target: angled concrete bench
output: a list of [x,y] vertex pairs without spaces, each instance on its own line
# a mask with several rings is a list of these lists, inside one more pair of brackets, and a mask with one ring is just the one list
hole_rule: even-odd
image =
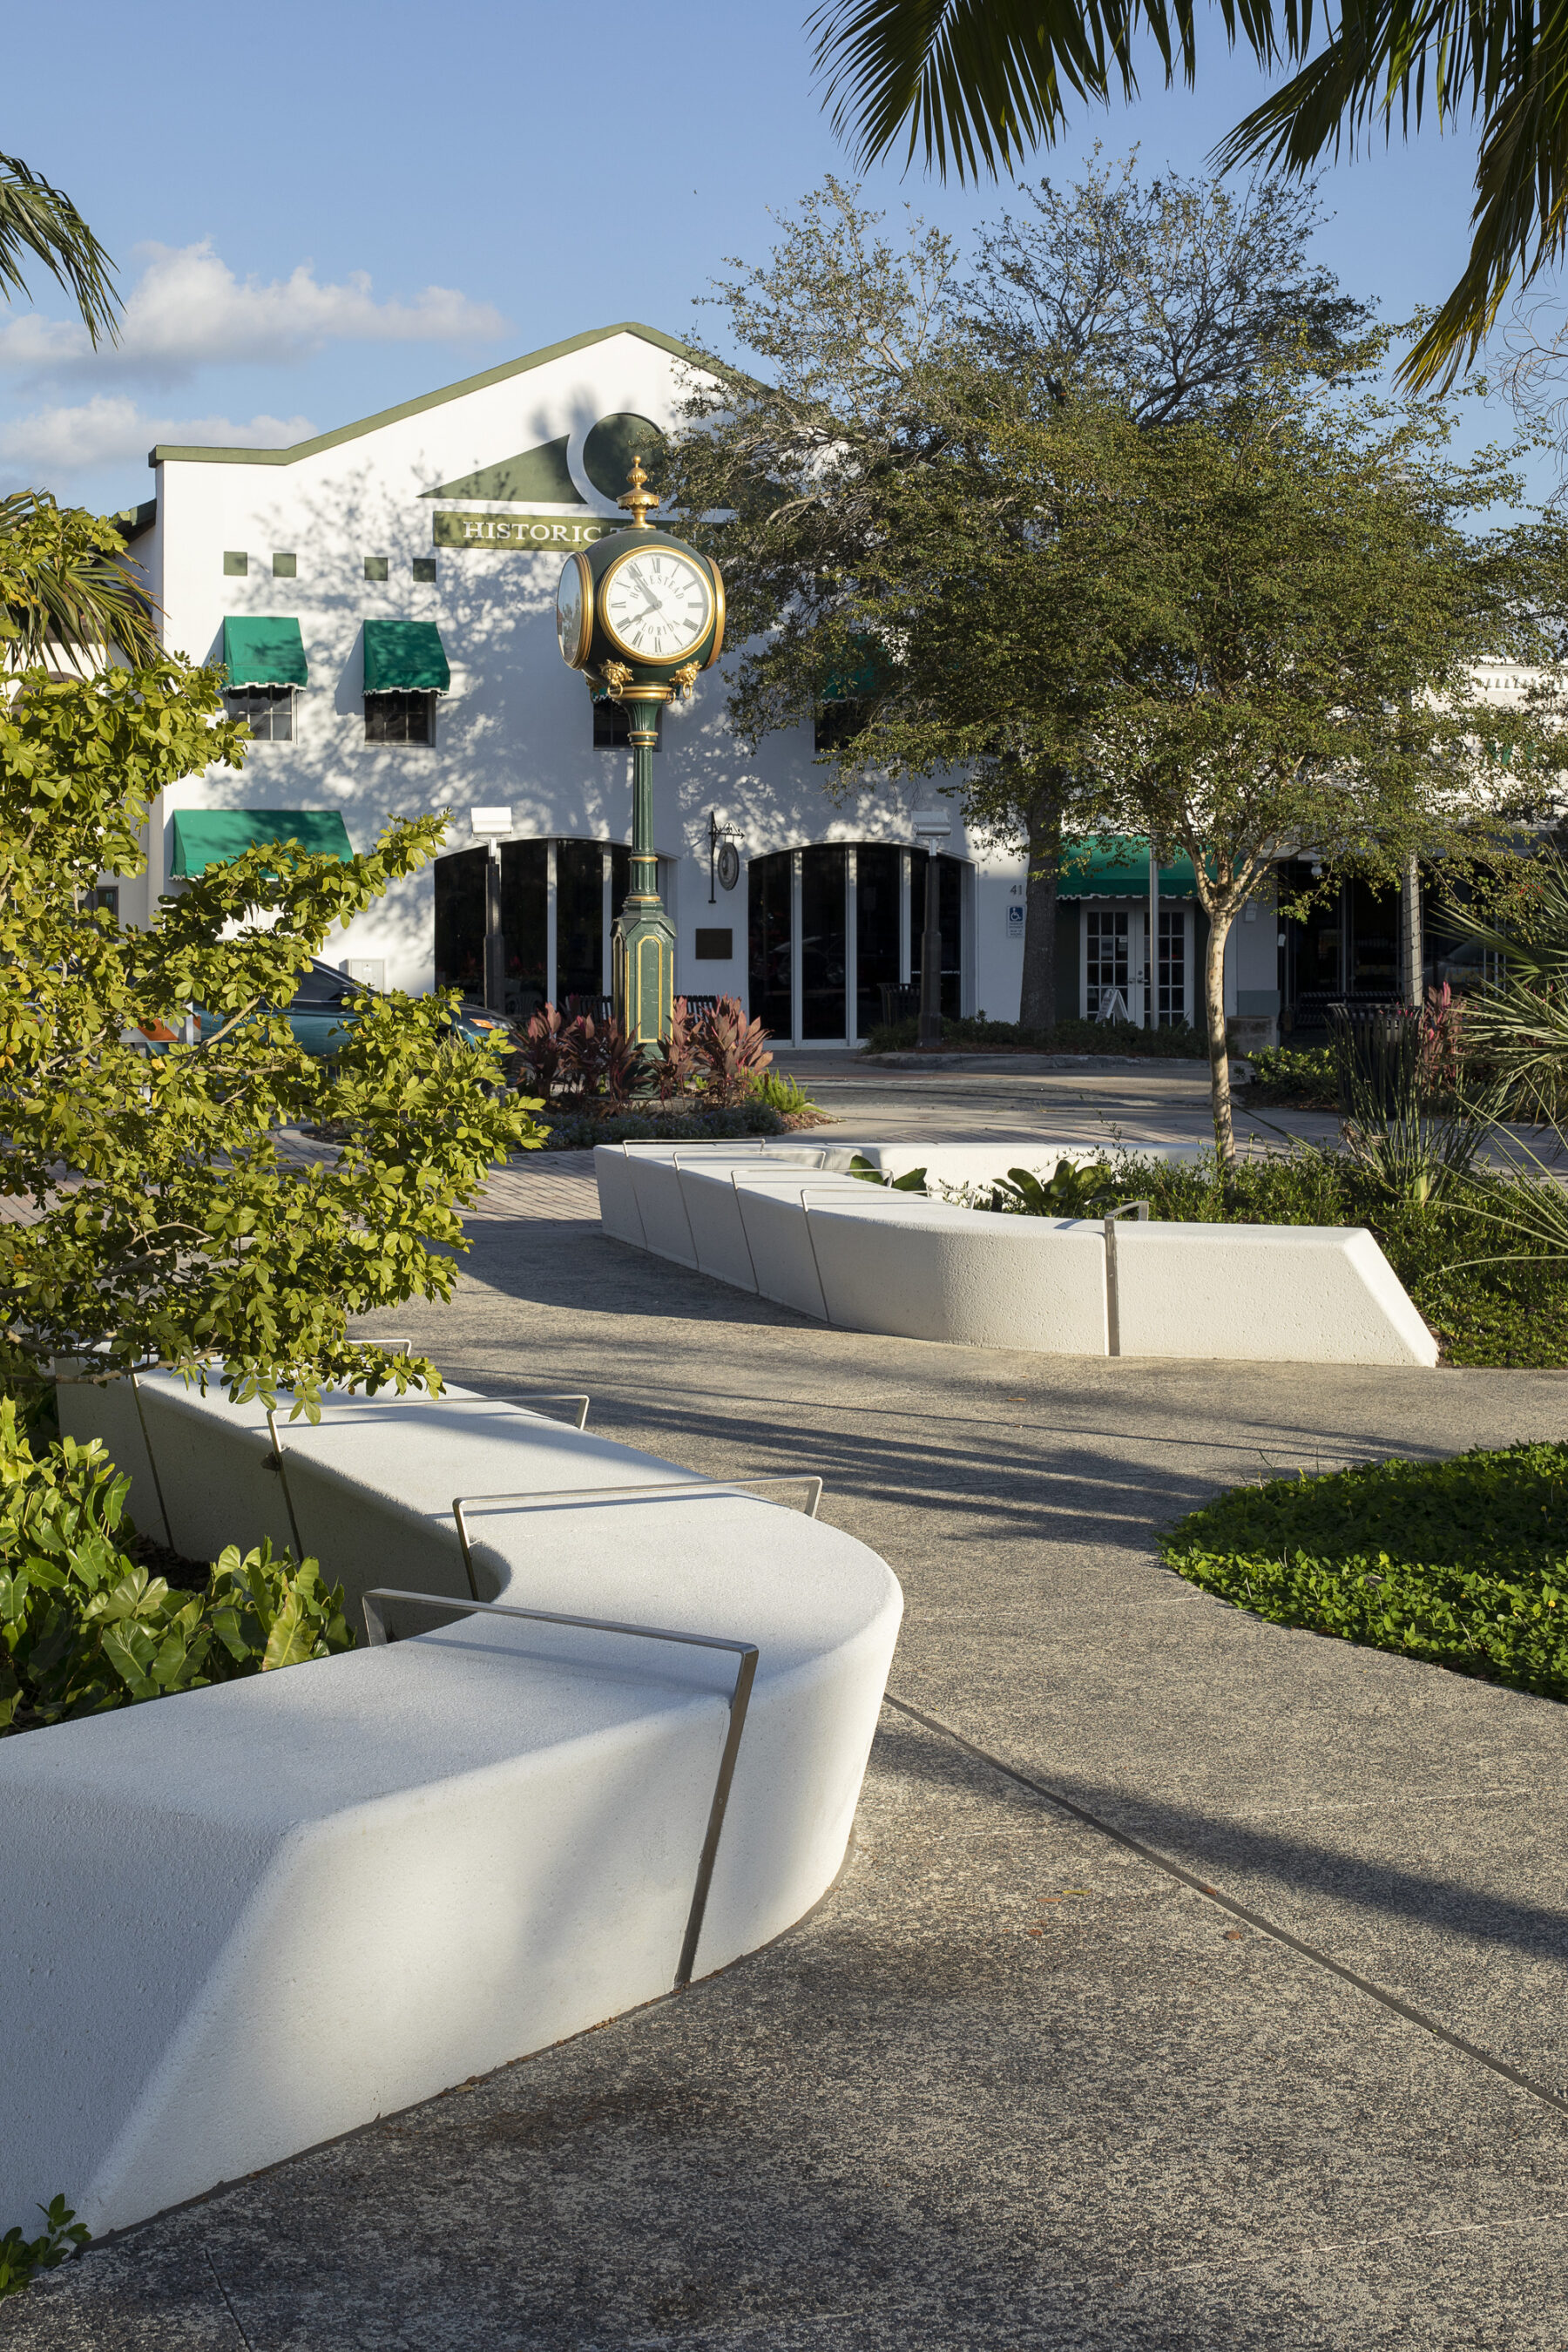
[[[453,1497],[477,1497],[465,1509],[474,1582],[486,1601],[690,1637],[679,1642],[516,1617],[382,1607],[412,1639],[0,1741],[8,1864],[0,1949],[16,2013],[0,2044],[0,2230],[62,2190],[95,2232],[121,2226],[645,2002],[757,1948],[801,1917],[832,1884],[843,1860],[901,1610],[897,1580],[876,1554],[827,1525],[760,1496],[713,1491],[658,1459],[479,1395],[328,1400],[320,1424],[279,1422],[280,1469],[264,1413],[153,1378],[139,1388],[61,1385],[63,1428],[106,1440],[142,1524],[199,1559],[230,1541],[300,1540],[347,1589],[352,1622],[373,1587],[468,1599]],[[700,1919],[693,1916],[748,1648],[755,1671]]]
[[1066,1150],[1014,1144],[1002,1150],[867,1145],[812,1155],[806,1150],[689,1157],[668,1147],[597,1148],[595,1160],[605,1232],[833,1325],[921,1339],[1048,1353],[1433,1366],[1437,1345],[1370,1232],[1361,1229],[1017,1217],[892,1191],[841,1173],[855,1150],[889,1170],[928,1163],[933,1179],[952,1184],[988,1184],[1020,1164],[1047,1174]]

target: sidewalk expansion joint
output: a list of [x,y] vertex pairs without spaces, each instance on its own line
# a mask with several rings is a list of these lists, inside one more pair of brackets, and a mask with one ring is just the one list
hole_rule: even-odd
[[1219,1908],[1290,1950],[1561,2115],[1568,2116],[1568,2099],[1503,2059],[1467,2040],[1394,1992],[1357,1972],[1278,1923],[1247,1906],[1170,1857],[963,1736],[953,1727],[889,1692],[885,1694],[885,1704],[952,1743],[973,1757],[1215,1905]]

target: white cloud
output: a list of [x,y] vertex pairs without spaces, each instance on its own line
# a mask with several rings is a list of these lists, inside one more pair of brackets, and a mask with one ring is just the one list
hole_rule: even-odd
[[278,418],[261,414],[242,424],[223,416],[174,418],[147,412],[129,396],[100,394],[80,404],[47,406],[0,426],[0,467],[12,475],[20,467],[36,476],[50,476],[131,460],[142,461],[155,442],[236,446],[279,447],[310,437],[315,429],[308,417]]
[[497,310],[450,289],[429,285],[410,302],[374,299],[369,276],[356,272],[342,284],[322,284],[310,263],[300,263],[286,279],[241,281],[205,240],[184,248],[149,247],[147,266],[127,299],[117,346],[104,345],[95,353],[81,325],[27,313],[0,324],[0,367],[38,378],[134,376],[170,384],[186,380],[203,364],[294,362],[330,341],[435,342],[494,338],[506,331]]

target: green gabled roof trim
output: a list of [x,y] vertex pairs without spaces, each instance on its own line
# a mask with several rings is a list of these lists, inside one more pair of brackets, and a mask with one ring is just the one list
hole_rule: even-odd
[[470,394],[498,384],[619,334],[631,334],[677,357],[694,360],[700,358],[689,346],[640,322],[622,321],[560,341],[525,357],[498,366],[307,441],[277,450],[159,444],[148,454],[150,467],[167,461],[289,466]]
[[106,518],[120,532],[128,544],[150,530],[156,520],[157,502],[155,498],[116,511]]

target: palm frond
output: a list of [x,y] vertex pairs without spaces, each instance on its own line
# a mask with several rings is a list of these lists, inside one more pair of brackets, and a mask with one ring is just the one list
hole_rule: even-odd
[[110,646],[118,646],[132,663],[153,658],[159,649],[152,600],[139,583],[136,565],[124,560],[124,540],[110,522],[78,509],[61,508],[46,493],[24,490],[0,498],[0,663],[20,668],[62,657],[75,668],[100,667]]
[[72,297],[94,346],[103,335],[113,341],[120,305],[111,259],[69,198],[18,159],[0,154],[0,295],[30,297],[23,268],[23,256],[31,253]]
[[[1283,61],[1298,68],[1221,142],[1214,158],[1221,168],[1264,165],[1302,173],[1375,134],[1410,133],[1430,111],[1443,129],[1480,124],[1469,254],[1463,274],[1400,369],[1402,382],[1417,392],[1447,381],[1480,350],[1510,284],[1526,284],[1568,250],[1568,8],[1518,8],[1503,0],[1342,0],[1319,54],[1309,55],[1320,23],[1311,0],[1216,0],[1226,41],[1247,47],[1266,70]],[[826,0],[807,22],[834,127],[864,165],[886,157],[908,126],[908,154],[945,176],[950,163],[960,180],[1015,168],[1027,148],[1054,143],[1065,124],[1069,97],[1108,103],[1116,87],[1126,99],[1138,91],[1131,44],[1139,32],[1152,38],[1169,82],[1195,76],[1194,0]]]

